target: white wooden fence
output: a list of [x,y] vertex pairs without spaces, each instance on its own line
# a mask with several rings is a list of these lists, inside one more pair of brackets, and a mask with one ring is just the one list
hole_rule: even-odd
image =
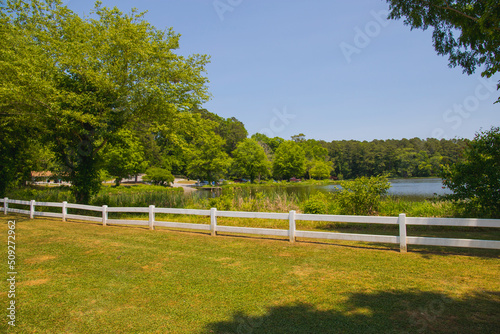
[[[287,213],[271,213],[227,211],[219,211],[215,208],[208,210],[180,209],[172,208],[157,208],[153,205],[146,207],[121,207],[95,206],[67,203],[43,202],[16,200],[6,198],[0,199],[5,215],[9,212],[29,215],[32,220],[36,216],[56,217],[65,219],[86,220],[100,222],[105,226],[109,224],[144,225],[152,229],[157,226],[173,228],[203,230],[210,231],[212,236],[219,232],[289,237],[290,242],[294,242],[297,237],[308,238],[400,244],[400,252],[406,252],[408,244],[421,245],[500,249],[500,241],[494,240],[463,239],[408,236],[406,226],[412,225],[476,227],[487,227],[500,228],[500,219],[429,218],[406,217],[405,213],[395,217],[298,214],[294,210]],[[309,221],[379,224],[399,225],[399,236],[341,233],[296,230],[296,220]],[[278,229],[225,226],[217,225],[217,217],[253,218],[289,220],[289,230]],[[209,216],[211,224],[199,224],[158,221],[154,218],[156,213]],[[148,221],[142,220],[120,219],[109,219],[108,214],[113,212],[128,213],[147,213],[149,217]],[[66,213],[69,208],[98,212],[102,213],[100,217],[71,214]],[[62,208],[60,213],[36,211],[36,207],[58,207]],[[29,206],[29,210],[9,208],[8,203]]]

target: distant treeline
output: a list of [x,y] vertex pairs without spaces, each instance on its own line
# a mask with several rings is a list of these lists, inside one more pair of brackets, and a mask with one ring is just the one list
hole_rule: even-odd
[[453,139],[449,140],[429,138],[424,140],[418,138],[406,139],[375,140],[370,142],[349,140],[327,142],[319,141],[328,151],[328,155],[333,163],[333,175],[349,179],[364,176],[373,176],[388,173],[394,177],[420,177],[439,176],[442,165],[453,164],[459,160],[464,148],[468,144],[468,139]]
[[[469,140],[465,139],[439,139],[429,138],[423,140],[419,138],[406,139],[374,140],[370,142],[365,141],[347,140],[327,142],[310,139],[306,140],[303,134],[292,136],[291,140],[297,143],[306,151],[306,155],[312,152],[320,152],[320,154],[314,154],[316,159],[328,161],[332,167],[329,175],[342,179],[351,179],[363,176],[373,176],[387,174],[392,177],[420,177],[439,176],[443,165],[452,165],[459,160],[462,153]],[[279,145],[287,140],[277,137],[271,138],[258,133],[251,136],[267,147],[266,152],[270,152],[270,159],[273,159],[272,155]],[[320,147],[327,150],[322,154]]]

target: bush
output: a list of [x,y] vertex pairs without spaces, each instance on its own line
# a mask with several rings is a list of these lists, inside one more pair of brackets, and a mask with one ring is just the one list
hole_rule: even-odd
[[387,191],[390,187],[390,184],[386,176],[379,176],[377,177],[362,177],[352,181],[341,181],[342,190],[336,196],[339,205],[340,205],[342,214],[351,215],[369,215],[376,214],[379,209],[381,196],[387,193]]
[[212,198],[209,199],[208,204],[209,208],[216,208],[219,210],[228,211],[232,209],[233,196],[230,194],[225,194],[218,197]]
[[328,210],[327,207],[327,199],[324,193],[317,193],[313,195],[309,198],[309,199],[305,201],[303,205],[303,209],[304,213],[313,214],[326,214]]
[[156,185],[163,185],[161,186],[168,185],[174,181],[174,177],[171,173],[171,172],[165,169],[154,167],[147,169],[145,177],[142,179],[148,182],[151,182]]

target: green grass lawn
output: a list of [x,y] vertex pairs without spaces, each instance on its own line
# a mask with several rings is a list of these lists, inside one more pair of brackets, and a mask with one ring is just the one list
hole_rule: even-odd
[[[207,233],[180,232],[159,228],[153,232],[143,227],[108,226],[87,222],[62,222],[58,219],[29,219],[18,214],[0,217],[4,261],[0,267],[7,277],[7,220],[16,219],[16,302],[17,310],[16,327],[8,326],[6,317],[2,316],[0,331],[11,333],[366,333],[496,333],[500,325],[500,251],[425,247],[411,247],[410,253],[400,254],[396,245],[345,242],[297,242],[292,244],[283,239],[223,235],[213,238]],[[4,284],[0,296],[3,312],[7,315],[8,285]]]

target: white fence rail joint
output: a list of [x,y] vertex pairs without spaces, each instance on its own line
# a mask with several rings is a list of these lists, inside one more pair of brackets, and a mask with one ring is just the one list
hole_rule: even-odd
[[[148,226],[150,230],[154,230],[155,226],[209,231],[212,236],[216,236],[218,232],[276,236],[287,237],[292,244],[298,238],[310,238],[399,244],[400,252],[405,254],[409,245],[420,245],[475,248],[500,249],[500,240],[459,239],[407,236],[407,225],[477,227],[500,228],[500,219],[432,218],[406,217],[406,214],[401,214],[397,217],[325,215],[307,214],[298,214],[293,210],[288,213],[245,212],[231,211],[218,211],[215,207],[208,210],[182,209],[172,208],[157,208],[153,205],[146,207],[121,207],[95,206],[67,203],[43,202],[16,200],[6,198],[0,199],[3,204],[4,214],[13,213],[28,214],[32,220],[36,216],[44,216],[61,218],[63,222],[69,219],[85,220],[101,222],[104,227],[110,224],[141,225]],[[360,223],[377,224],[390,224],[399,226],[399,236],[343,233],[312,231],[301,231],[296,229],[296,220],[326,222]],[[288,220],[289,224],[288,230],[282,229],[256,228],[218,225],[216,217],[223,217]],[[156,213],[169,214],[196,215],[209,217],[209,223],[203,224],[156,221]],[[148,220],[118,219],[109,219],[108,214],[112,212],[127,213],[148,213]],[[89,216],[77,214],[68,214],[67,208],[74,209],[101,212],[101,216]],[[61,213],[36,211],[36,207],[61,207]],[[9,204],[23,205],[28,206],[29,210],[10,208]]]

